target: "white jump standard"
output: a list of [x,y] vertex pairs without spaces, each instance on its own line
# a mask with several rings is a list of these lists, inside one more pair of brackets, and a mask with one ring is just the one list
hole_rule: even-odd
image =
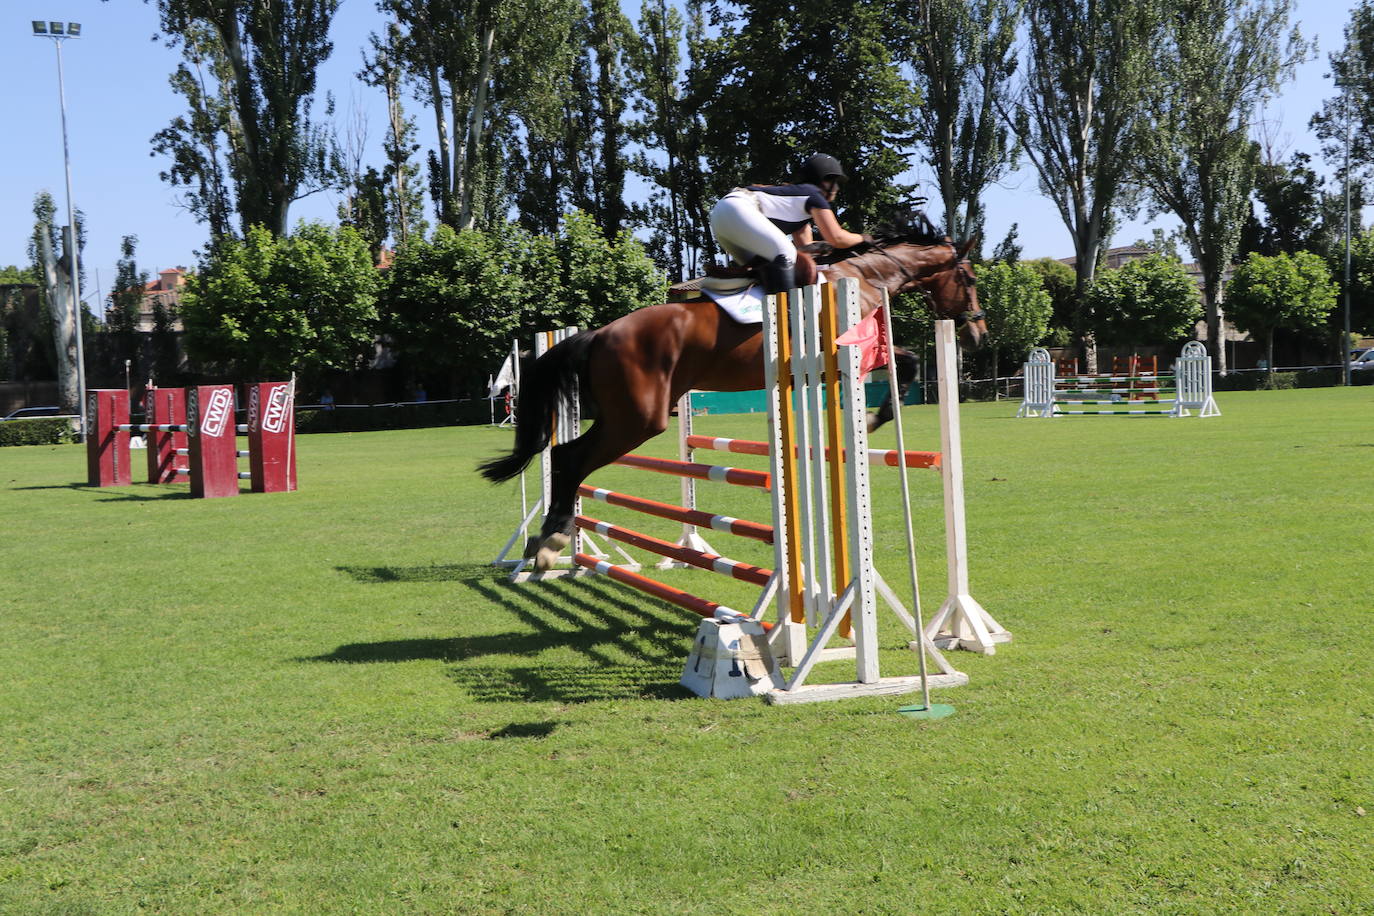
[[1024,398],[1016,416],[1049,417],[1071,415],[1146,415],[1186,417],[1195,409],[1201,418],[1221,415],[1212,395],[1211,361],[1203,345],[1196,341],[1188,341],[1176,361],[1172,376],[1147,373],[1129,376],[1075,376],[1056,377],[1054,364],[1046,348],[1034,348],[1024,366]]

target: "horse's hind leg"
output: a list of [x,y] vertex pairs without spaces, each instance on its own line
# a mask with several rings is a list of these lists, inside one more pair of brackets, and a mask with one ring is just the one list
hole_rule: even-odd
[[581,437],[554,447],[551,452],[552,472],[550,503],[538,538],[532,538],[525,555],[534,557],[536,571],[549,570],[570,542],[575,527],[573,513],[578,488],[592,471],[611,463],[666,428],[666,411],[663,421],[645,424],[623,415],[614,426],[608,425],[605,419],[597,419]]
[[632,313],[603,329],[598,347],[588,353],[581,389],[596,410],[596,419],[584,434],[552,449],[552,483],[549,503],[534,555],[537,570],[549,569],[570,541],[574,530],[573,510],[579,486],[592,471],[609,464],[668,427],[673,372],[681,352],[681,335],[660,322],[640,326],[652,309]]

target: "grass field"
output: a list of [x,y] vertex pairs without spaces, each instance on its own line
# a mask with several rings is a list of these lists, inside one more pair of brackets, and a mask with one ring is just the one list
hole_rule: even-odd
[[[76,446],[0,449],[0,635],[0,913],[732,913],[749,914],[1374,912],[1374,525],[1374,388],[1219,394],[1219,419],[1115,418],[1012,419],[1016,403],[965,405],[964,426],[973,593],[1016,638],[991,657],[950,653],[971,684],[935,694],[956,716],[923,724],[895,714],[903,697],[792,707],[696,700],[676,685],[696,621],[602,579],[511,586],[489,565],[519,520],[517,489],[484,485],[472,467],[507,444],[508,432],[473,428],[302,437],[299,493],[193,501],[172,485],[90,490]],[[937,607],[944,585],[938,477],[915,475],[925,613]],[[906,590],[896,477],[879,475],[879,567],[900,594]],[[701,571],[673,571],[662,578],[746,609],[754,592]],[[616,468],[593,480],[661,499],[676,495],[674,479]],[[766,521],[763,496],[702,489],[704,508]],[[907,409],[909,447],[938,448],[935,408]],[[884,674],[916,671],[895,624],[884,631]],[[759,417],[708,417],[697,431],[759,438]],[[717,534],[719,551],[771,566],[767,555]],[[596,506],[609,521],[634,516]],[[637,524],[671,536],[670,523]],[[674,454],[667,436],[650,451]]]

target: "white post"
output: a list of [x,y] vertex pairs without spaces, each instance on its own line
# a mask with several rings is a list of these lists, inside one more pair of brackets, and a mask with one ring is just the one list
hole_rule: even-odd
[[938,646],[945,648],[953,646],[989,654],[995,654],[995,643],[1009,641],[1012,635],[1004,630],[969,593],[966,523],[965,519],[961,440],[958,399],[958,378],[954,322],[946,320],[936,321],[937,331],[936,349],[942,448],[942,468],[947,546],[948,596],[927,627],[926,634]]
[[781,398],[779,382],[780,361],[778,320],[788,320],[786,315],[778,316],[775,297],[765,297],[762,313],[762,323],[765,387],[768,423],[770,432],[770,472],[773,485],[770,493],[774,526],[774,570],[777,622],[770,640],[773,654],[781,665],[797,665],[807,649],[806,626],[792,622],[789,601],[790,576],[800,574],[800,570],[792,570],[788,561],[788,532],[783,521],[786,517],[786,479],[783,468],[783,453],[791,444],[783,441],[781,430]]
[[[846,480],[849,491],[847,503],[851,563],[857,591],[851,613],[856,654],[856,682],[869,685],[879,680],[876,580],[874,574],[873,531],[871,505],[870,463],[866,458],[868,451],[868,435],[863,376],[860,370],[860,355],[857,347],[843,347],[837,355],[845,407],[844,448],[849,458],[845,465]],[[860,321],[860,307],[858,281],[844,277],[837,284],[836,306],[839,334],[843,334]],[[834,460],[841,460],[840,443],[831,443]],[[851,583],[837,583],[842,588]]]

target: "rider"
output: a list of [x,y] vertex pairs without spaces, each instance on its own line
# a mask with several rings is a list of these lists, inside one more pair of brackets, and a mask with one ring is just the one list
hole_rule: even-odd
[[824,240],[836,248],[850,248],[865,240],[863,236],[847,231],[839,225],[831,205],[846,175],[836,157],[816,152],[803,163],[797,183],[781,185],[751,185],[734,189],[717,203],[710,215],[710,225],[716,241],[737,263],[746,264],[757,256],[765,259],[764,280],[766,293],[786,292],[794,288],[797,246],[811,243],[813,222]]

